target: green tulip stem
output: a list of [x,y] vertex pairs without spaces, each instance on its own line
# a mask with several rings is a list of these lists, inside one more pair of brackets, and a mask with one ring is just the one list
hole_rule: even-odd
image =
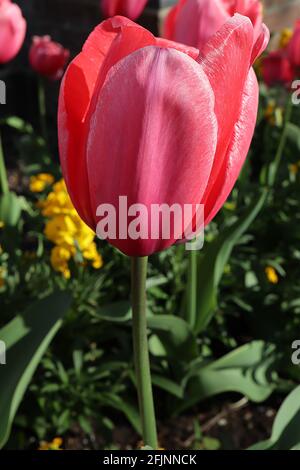
[[154,449],[157,449],[157,436],[155,414],[152,388],[149,356],[147,330],[146,309],[146,287],[147,267],[148,257],[132,257],[131,273],[132,293],[132,313],[133,335],[134,356],[137,387],[144,445],[149,446]]
[[4,157],[3,144],[2,146],[1,131],[0,133],[0,192],[1,194],[5,194],[9,192],[9,187],[8,182],[6,169]]
[[39,110],[40,124],[41,134],[46,144],[48,144],[48,137],[47,124],[46,117],[47,113],[46,108],[46,100],[44,82],[43,78],[39,76],[38,79],[38,98]]
[[188,254],[188,278],[187,283],[188,281],[187,288],[187,321],[190,326],[194,327],[196,321],[197,295],[197,250],[191,250]]

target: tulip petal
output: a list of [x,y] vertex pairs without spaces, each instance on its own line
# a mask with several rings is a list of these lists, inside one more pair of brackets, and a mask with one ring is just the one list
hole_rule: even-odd
[[175,38],[175,28],[177,20],[177,16],[180,12],[183,6],[187,1],[188,0],[178,0],[177,4],[171,8],[164,22],[163,29],[163,37],[170,40],[174,40]]
[[209,79],[215,95],[215,111],[218,123],[218,143],[213,166],[209,181],[202,203],[205,203],[218,177],[226,156],[228,147],[232,139],[232,131],[239,115],[243,91],[250,67],[251,54],[253,42],[253,27],[249,19],[237,14],[226,22],[220,30],[211,39],[205,46],[202,53],[202,57],[199,61]]
[[201,48],[230,17],[225,4],[222,0],[206,1],[208,0],[184,0],[171,10],[166,21],[164,34],[166,38],[170,39],[196,47]]
[[22,15],[20,7],[16,4],[8,2],[0,2],[0,64],[3,64],[11,60],[16,56],[24,42],[27,24]]
[[295,25],[293,34],[291,39],[287,47],[287,51],[289,60],[292,66],[297,68],[300,67],[300,20],[297,20]]
[[194,59],[197,59],[199,56],[199,51],[198,49],[191,46],[166,39],[158,37],[156,38],[155,39],[155,43],[158,47],[167,48],[172,48],[185,53]]
[[156,42],[156,38],[147,30],[126,18],[119,16],[110,19],[111,24],[114,29],[119,31],[111,45],[103,63],[98,77],[94,95],[97,97],[100,90],[104,82],[109,69],[117,63],[120,59],[141,48],[150,45],[154,45]]
[[[207,78],[198,64],[188,56],[174,49],[167,49],[150,46],[136,51],[123,59],[110,69],[97,100],[97,105],[91,120],[87,151],[88,172],[94,215],[99,204],[111,204],[118,210],[119,196],[128,196],[128,206],[137,203],[145,204],[150,214],[152,204],[196,204],[201,200],[209,177],[216,145],[217,126],[213,109],[214,99],[211,87]],[[138,256],[147,255],[171,245],[175,240],[172,235],[167,239],[124,240],[118,239],[109,241],[126,254]]]
[[102,7],[103,13],[107,16],[123,15],[133,20],[139,17],[145,7],[148,0],[102,0]]
[[263,6],[261,0],[236,0],[230,13],[232,17],[236,13],[246,16],[250,19],[253,25],[254,29],[254,41],[256,42],[261,33],[262,22],[263,12]]
[[[92,98],[95,93],[96,86],[100,87],[104,80],[108,69],[121,57],[128,54],[137,48],[155,41],[153,36],[147,31],[126,18],[116,17],[101,23],[91,34],[85,44],[81,53],[72,61],[67,70],[61,85],[58,115],[58,128],[60,156],[63,173],[73,204],[84,221],[93,229],[94,220],[89,199],[89,189],[85,156],[86,135],[88,131],[89,115],[89,109],[93,105]],[[126,40],[121,41],[124,33]],[[127,48],[122,44],[127,43]]]
[[270,34],[269,30],[265,24],[262,24],[259,36],[255,43],[253,47],[251,59],[251,63],[253,64],[254,62],[261,54],[266,48],[269,42],[270,38]]
[[249,72],[245,87],[243,94],[241,108],[239,117],[234,127],[234,130],[229,148],[221,170],[219,176],[210,192],[209,197],[205,205],[205,226],[210,222],[221,208],[228,197],[238,177],[248,152],[256,123],[259,91],[256,76],[252,68]]
[[102,0],[101,3],[101,7],[103,12],[106,17],[112,17],[116,15],[121,13],[118,11],[119,3],[120,5],[120,0]]
[[289,87],[295,75],[295,71],[289,59],[288,58],[285,50],[281,49],[277,51],[271,51],[267,56],[262,59],[262,76],[265,83],[269,86],[279,85],[283,85]]

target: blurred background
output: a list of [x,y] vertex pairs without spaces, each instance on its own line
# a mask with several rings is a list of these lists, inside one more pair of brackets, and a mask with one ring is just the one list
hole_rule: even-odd
[[[25,46],[14,62],[9,66],[10,80],[8,84],[8,100],[6,110],[0,109],[0,113],[7,112],[23,116],[26,112],[26,117],[33,120],[37,114],[35,107],[36,95],[33,90],[32,78],[25,73],[28,61],[27,52],[33,35],[43,36],[41,35],[48,34],[69,49],[72,57],[78,53],[88,33],[102,20],[99,5],[99,0],[54,0],[50,2],[45,0],[17,0],[16,3],[20,5],[28,22]],[[278,32],[287,27],[292,27],[295,20],[299,15],[300,7],[300,0],[263,0],[264,8],[264,20],[271,31]],[[139,23],[152,31],[155,35],[159,35],[163,21],[171,6],[175,4],[176,0],[150,0],[139,19]],[[53,88],[48,83],[50,98],[46,97],[50,107],[49,111],[52,116],[55,114],[56,106],[53,102]],[[20,86],[14,87],[15,83]]]

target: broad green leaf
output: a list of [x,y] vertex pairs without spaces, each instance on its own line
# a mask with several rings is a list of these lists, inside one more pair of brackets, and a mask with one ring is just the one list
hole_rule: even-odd
[[250,447],[250,450],[264,450],[268,449],[277,450],[295,450],[300,448],[300,386],[299,386],[293,390],[284,401],[279,410],[274,421],[273,427],[270,439],[256,444]]
[[197,305],[196,332],[200,332],[204,330],[212,318],[217,306],[217,291],[227,262],[235,245],[243,234],[249,227],[263,206],[267,196],[267,191],[263,191],[255,203],[251,205],[243,216],[231,226],[226,229],[212,242],[205,248],[204,254],[200,261],[198,269],[198,292]]
[[273,365],[277,358],[274,345],[268,345],[262,341],[254,341],[240,347],[217,360],[207,364],[193,364],[190,371],[185,379],[186,385],[186,390],[184,398],[184,403],[176,413],[192,406],[202,400],[215,395],[226,392],[237,392],[242,394],[254,401],[259,402],[265,400],[272,392],[276,385],[276,379],[277,377],[273,371]]
[[79,415],[78,420],[79,424],[84,432],[88,435],[91,435],[93,431],[90,421],[85,417],[81,415]]
[[22,314],[16,316],[13,320],[0,330],[0,339],[5,342],[7,350],[6,359],[6,365],[0,367],[0,409],[1,416],[0,425],[0,449],[5,444],[9,436],[13,420],[24,394],[43,355],[62,323],[62,318],[69,307],[71,298],[70,295],[64,292],[56,292],[45,298],[34,303]]
[[146,287],[147,291],[155,287],[166,284],[168,281],[167,277],[162,275],[161,276],[151,277],[153,278],[148,278],[146,282]]
[[2,119],[1,120],[1,124],[4,124],[17,130],[21,132],[31,134],[34,132],[32,127],[31,124],[16,116],[9,116],[9,117]]
[[139,434],[142,432],[140,420],[139,413],[136,406],[126,401],[122,398],[116,395],[110,394],[104,394],[101,398],[102,403],[108,406],[116,409],[122,412],[126,416],[128,420]]
[[162,389],[177,397],[178,398],[183,398],[184,392],[183,387],[175,382],[165,377],[153,374],[152,377],[152,383]]
[[83,364],[83,355],[82,351],[78,350],[74,350],[76,351],[73,351],[73,361],[74,367],[76,374],[78,377],[80,376]]
[[157,335],[153,334],[152,334],[149,339],[148,343],[149,347],[149,350],[152,355],[156,357],[166,357],[167,355],[167,351],[160,339]]
[[255,444],[248,449],[249,450],[271,450],[272,445],[271,444],[269,439],[262,441],[256,444]]
[[100,307],[96,312],[95,316],[100,319],[113,322],[125,322],[131,319],[131,307],[130,302],[126,301],[120,301],[112,303]]
[[300,126],[299,128],[296,124],[289,122],[287,125],[286,132],[287,138],[293,142],[298,148],[300,151]]
[[[168,354],[188,360],[197,356],[197,349],[196,340],[188,324],[181,318],[170,315],[151,315],[148,311],[147,320],[148,328],[155,333],[161,342],[163,347]],[[120,323],[130,321],[132,315],[130,302],[126,301],[121,301],[106,305],[98,309],[95,315],[97,318],[108,321]]]
[[182,319],[182,318],[171,315],[154,315],[148,317],[147,321],[149,329],[155,332],[161,341],[168,354],[175,357],[179,360],[187,360],[194,359],[197,355],[198,351],[195,337],[187,322]]
[[0,196],[0,220],[7,226],[13,227],[18,223],[22,209],[23,205],[22,198],[18,197],[14,192],[9,192]]

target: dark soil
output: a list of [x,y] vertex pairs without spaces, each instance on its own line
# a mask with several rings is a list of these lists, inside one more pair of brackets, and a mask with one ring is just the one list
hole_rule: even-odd
[[[212,404],[205,410],[203,405],[192,413],[187,414],[158,423],[159,435],[159,443],[161,448],[169,450],[176,449],[202,449],[215,450],[219,449],[232,450],[246,449],[253,444],[269,437],[276,412],[280,405],[280,400],[276,399],[262,404],[249,403],[245,398],[235,402],[229,401]],[[143,444],[132,428],[125,424],[119,424],[113,432],[111,445],[107,445],[102,437],[97,435],[86,437],[78,430],[74,429],[64,442],[64,447],[69,450],[88,449],[114,449],[127,450],[140,448]],[[200,436],[196,429],[195,423],[199,423],[201,431]]]

